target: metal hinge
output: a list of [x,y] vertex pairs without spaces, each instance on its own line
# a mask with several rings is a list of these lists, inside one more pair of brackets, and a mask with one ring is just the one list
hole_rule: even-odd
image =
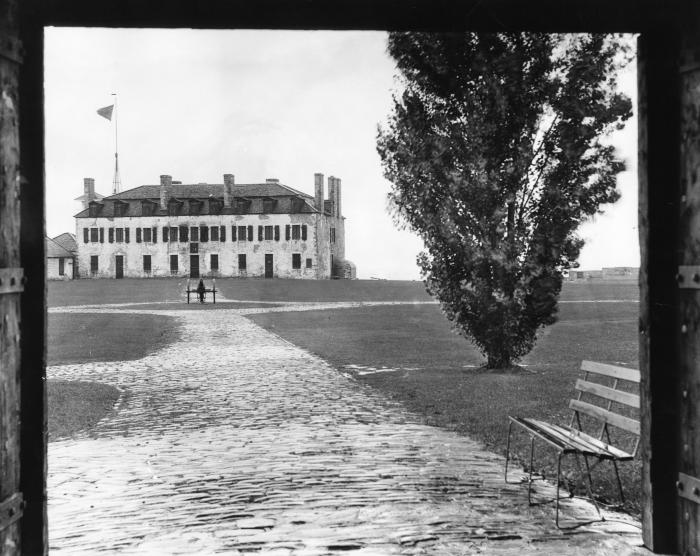
[[679,496],[689,500],[698,504],[700,504],[700,479],[679,472],[678,480],[676,484]]
[[24,290],[24,285],[26,281],[23,275],[23,268],[0,268],[0,294],[19,293]]
[[679,266],[676,277],[679,287],[679,288],[690,289],[700,289],[700,266]]
[[5,529],[17,521],[22,517],[25,504],[22,493],[16,493],[8,498],[0,502],[0,531]]

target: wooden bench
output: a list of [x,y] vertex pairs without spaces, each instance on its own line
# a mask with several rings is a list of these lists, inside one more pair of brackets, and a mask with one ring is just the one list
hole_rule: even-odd
[[[593,495],[591,470],[604,461],[611,461],[614,467],[621,502],[624,501],[622,488],[617,463],[634,459],[639,445],[640,421],[615,410],[621,407],[634,408],[638,412],[640,405],[638,390],[640,375],[639,370],[583,360],[581,368],[585,373],[583,380],[578,379],[575,384],[578,396],[570,400],[569,407],[573,412],[570,425],[554,425],[538,419],[509,416],[509,424],[505,472],[507,478],[512,426],[517,425],[525,430],[531,437],[530,464],[528,482],[528,501],[532,505],[531,497],[534,445],[536,437],[558,451],[556,495],[556,524],[559,528],[559,499],[562,457],[573,453],[578,469],[577,484],[585,475],[578,456],[583,456],[588,480],[585,487],[603,521],[598,503]],[[632,450],[628,451],[612,444],[609,427],[615,427],[624,431],[634,438]],[[593,418],[600,426],[598,433],[594,436],[583,431],[581,416],[587,419]],[[633,383],[634,393],[618,388],[625,383]],[[589,466],[589,457],[597,460],[594,465]],[[612,382],[611,386],[601,384],[600,380]],[[583,393],[590,397],[591,401],[582,400]],[[598,405],[592,401],[600,401],[604,405]],[[600,382],[594,382],[589,378],[595,378]]]
[[[194,295],[196,300],[200,292],[196,289],[192,289],[188,286],[186,290],[187,294],[187,303],[190,304],[190,294]],[[206,293],[212,293],[213,299],[213,303],[216,304],[216,294],[217,290],[215,286],[204,290],[204,298],[206,299]]]

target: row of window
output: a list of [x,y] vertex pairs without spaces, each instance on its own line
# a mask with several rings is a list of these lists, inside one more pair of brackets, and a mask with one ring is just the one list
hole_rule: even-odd
[[[170,257],[170,268],[171,274],[177,274],[179,269],[179,256],[173,253]],[[90,271],[93,276],[99,272],[99,258],[96,254],[90,257]],[[152,255],[143,255],[143,272],[148,274],[152,272]],[[209,267],[212,272],[219,272],[219,261],[218,254],[211,254]],[[238,254],[238,270],[247,270],[247,258],[246,254]],[[301,269],[301,253],[292,254],[292,269]],[[312,268],[313,262],[311,258],[306,258],[306,269]],[[60,259],[61,264],[64,259]],[[59,274],[63,275],[62,270]]]
[[[226,242],[226,226],[208,226],[190,227],[182,225],[177,227],[162,227],[162,241],[166,243],[171,242]],[[231,226],[231,241],[254,241],[254,228],[251,224],[247,226]],[[298,240],[307,241],[308,231],[307,225],[285,225],[285,240]],[[261,224],[258,228],[258,241],[280,241],[280,225],[261,226]],[[150,228],[136,228],[136,243],[158,243],[158,227]],[[108,243],[130,243],[130,228],[108,228]],[[84,243],[105,243],[104,228],[83,228],[83,235]],[[335,241],[334,227],[331,236],[331,241]]]

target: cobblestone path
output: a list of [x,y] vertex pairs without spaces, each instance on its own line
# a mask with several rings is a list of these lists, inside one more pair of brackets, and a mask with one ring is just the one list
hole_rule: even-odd
[[[366,387],[341,374],[320,359],[259,328],[235,310],[181,311],[159,311],[179,318],[183,340],[138,361],[58,366],[49,368],[49,378],[99,381],[118,386],[123,392],[115,412],[89,432],[49,444],[49,516],[51,552],[69,554],[241,554],[300,555],[349,554],[366,555],[403,554],[562,554],[643,554],[638,529],[619,522],[562,533],[554,527],[552,505],[528,507],[525,485],[503,483],[503,459],[462,435],[421,424],[420,419]],[[564,502],[564,516],[569,519],[594,519],[593,507],[580,500]],[[540,486],[539,496],[550,495],[553,489]]]

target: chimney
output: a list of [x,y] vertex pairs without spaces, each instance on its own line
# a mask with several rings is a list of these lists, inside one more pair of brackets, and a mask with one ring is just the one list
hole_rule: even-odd
[[95,195],[94,178],[84,178],[84,189],[83,204],[83,208],[87,208],[89,203],[95,199]]
[[335,207],[336,211],[336,215],[338,218],[342,218],[341,203],[341,181],[340,177],[335,179],[336,187],[336,203]]
[[275,178],[266,178],[266,183],[279,183],[279,179]]
[[232,174],[224,174],[223,177],[224,181],[223,190],[224,207],[230,207],[232,203],[234,183],[235,183],[235,176]]
[[324,187],[324,175],[321,173],[314,173],[315,191],[315,205],[316,209],[323,213]]
[[336,203],[337,199],[336,194],[336,178],[332,176],[328,178],[328,199],[331,203],[331,216],[336,216],[337,211],[337,207]]
[[160,175],[160,207],[163,211],[167,209],[167,200],[168,190],[172,184],[172,176],[168,175]]

